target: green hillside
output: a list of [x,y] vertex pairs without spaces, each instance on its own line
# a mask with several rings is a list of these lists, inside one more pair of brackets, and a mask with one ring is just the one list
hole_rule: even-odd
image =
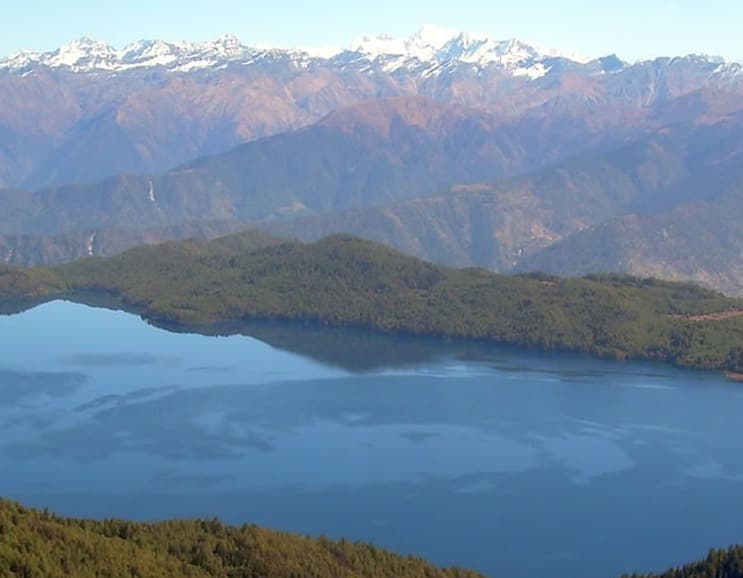
[[[93,521],[60,517],[50,513],[26,508],[12,502],[0,500],[0,578],[60,578],[70,576],[81,578],[181,577],[210,578],[485,578],[480,573],[459,569],[440,569],[419,558],[401,556],[367,544],[306,537],[264,529],[253,525],[227,526],[216,520],[172,521],[150,524],[116,520]],[[634,578],[743,578],[743,547],[734,547],[727,550],[712,550],[705,560],[659,574],[634,575]]]
[[34,296],[72,296],[84,292],[105,292],[120,298],[122,305],[157,323],[200,326],[250,319],[274,319],[451,338],[476,339],[547,350],[567,350],[620,359],[649,359],[702,368],[741,370],[743,344],[743,302],[696,286],[619,276],[566,279],[538,276],[502,276],[480,269],[451,269],[414,259],[377,244],[345,236],[330,237],[313,244],[289,243],[266,245],[263,236],[239,235],[208,242],[189,241],[135,249],[109,259],[90,259],[48,269],[8,270],[0,278],[0,295],[16,298]]
[[116,520],[94,521],[63,518],[44,512],[24,508],[14,503],[0,500],[0,577],[51,578],[73,576],[77,578],[185,577],[204,578],[378,578],[475,578],[482,575],[464,570],[441,570],[418,558],[400,556],[365,544],[307,538],[246,525],[239,528],[226,526],[217,521],[183,521],[146,524]]
[[704,560],[666,571],[659,574],[650,574],[634,575],[632,578],[743,578],[743,547],[738,546],[727,549],[712,550]]

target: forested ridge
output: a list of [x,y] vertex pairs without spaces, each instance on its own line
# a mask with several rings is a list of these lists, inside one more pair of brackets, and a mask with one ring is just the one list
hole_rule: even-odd
[[[167,521],[158,523],[140,523],[113,519],[100,521],[66,518],[44,511],[29,509],[10,501],[0,500],[0,578],[60,578],[70,576],[81,578],[181,577],[211,578],[485,578],[481,573],[460,569],[440,569],[417,557],[397,555],[368,544],[307,537],[264,529],[254,525],[228,526],[216,520]],[[743,547],[733,547],[727,550],[712,550],[705,560],[659,574],[632,575],[635,578],[743,578]]]
[[631,578],[743,578],[743,546],[736,546],[725,549],[712,549],[704,560],[692,563],[657,574],[634,574]]
[[0,500],[0,578],[59,578],[71,576],[78,578],[184,577],[259,578],[483,578],[479,573],[457,569],[439,569],[419,558],[400,556],[367,544],[306,537],[264,529],[253,525],[230,527],[216,521],[173,521],[151,524],[114,520],[96,521],[65,518],[43,511],[27,509],[15,503]]
[[743,316],[703,317],[708,314],[743,311],[743,301],[692,285],[614,275],[564,279],[541,275],[504,276],[480,269],[456,269],[429,264],[374,243],[346,236],[333,236],[311,244],[277,241],[256,234],[229,236],[212,242],[186,241],[134,249],[113,258],[94,258],[45,269],[0,269],[0,308],[11,299],[35,297],[45,299],[88,292],[107,292],[120,298],[122,307],[133,309],[155,323],[203,326],[244,319],[274,319],[451,338],[477,339],[538,349],[573,351],[620,359],[649,359],[692,367],[743,371]]

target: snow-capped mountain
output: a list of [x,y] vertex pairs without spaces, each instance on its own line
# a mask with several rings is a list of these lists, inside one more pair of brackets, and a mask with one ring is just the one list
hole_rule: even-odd
[[362,36],[349,47],[341,49],[268,49],[243,45],[235,36],[226,35],[211,42],[183,42],[173,43],[156,40],[140,41],[119,49],[97,40],[82,38],[51,52],[20,52],[0,60],[0,69],[24,74],[38,67],[80,72],[117,72],[147,68],[161,68],[176,72],[185,72],[202,69],[213,69],[232,64],[247,64],[269,57],[285,57],[304,67],[310,61],[332,61],[336,66],[379,67],[387,73],[403,69],[410,69],[426,75],[436,74],[459,64],[480,67],[495,65],[515,75],[537,78],[549,72],[549,61],[557,57],[584,65],[589,60],[561,52],[541,49],[533,45],[516,40],[496,41],[485,36],[426,26],[407,39],[397,39],[387,36]]
[[[497,69],[528,81],[568,69],[590,75],[623,70],[630,66],[613,55],[593,60],[564,51],[547,49],[517,39],[496,40],[482,34],[475,34],[431,26],[425,26],[410,37],[401,39],[385,35],[365,35],[358,38],[349,47],[287,48],[244,45],[236,36],[226,35],[213,41],[201,42],[169,42],[158,40],[143,40],[118,49],[104,42],[84,37],[51,52],[18,52],[0,60],[0,70],[18,74],[27,74],[38,69],[54,69],[77,73],[116,73],[139,70],[156,69],[181,73],[202,70],[217,70],[231,65],[240,66],[280,60],[303,70],[314,64],[333,68],[393,74],[408,73],[418,77],[436,76],[464,68],[477,71]],[[740,64],[715,57],[691,55],[683,58],[711,70],[720,77],[739,77],[742,69]]]
[[183,72],[201,68],[213,68],[230,62],[249,61],[260,51],[243,46],[237,38],[227,34],[211,42],[195,43],[186,42],[172,43],[156,40],[146,40],[137,42],[118,50],[104,42],[85,37],[72,42],[54,51],[44,53],[32,52],[20,52],[0,61],[0,69],[22,72],[28,71],[35,66],[39,66],[76,72],[98,72],[102,71],[117,72],[141,68],[163,67],[170,70]]
[[639,123],[649,113],[665,118],[687,117],[690,111],[713,110],[707,120],[738,110],[743,92],[743,69],[739,64],[697,55],[627,64],[614,55],[590,60],[517,40],[498,41],[485,36],[425,26],[409,38],[395,39],[388,36],[363,36],[345,48],[291,49],[246,45],[232,35],[205,42],[139,41],[121,49],[86,37],[46,53],[25,52],[0,61],[0,187],[40,188],[67,182],[93,182],[121,172],[155,173],[200,156],[220,153],[238,144],[308,126],[335,111],[365,101],[411,97],[496,114],[506,123],[527,116],[536,119],[564,114],[571,118],[565,128],[607,126],[619,119],[618,128]]
[[431,26],[425,26],[412,36],[403,40],[394,38],[387,35],[373,36],[365,35],[356,40],[351,47],[351,51],[360,55],[370,61],[380,63],[387,72],[393,72],[401,68],[418,68],[422,65],[425,73],[430,74],[440,72],[453,64],[466,64],[478,67],[495,65],[517,76],[524,76],[535,78],[541,77],[549,71],[549,60],[559,58],[581,64],[587,64],[590,59],[559,51],[542,49],[534,45],[514,39],[499,41],[491,39],[485,35],[468,33]]

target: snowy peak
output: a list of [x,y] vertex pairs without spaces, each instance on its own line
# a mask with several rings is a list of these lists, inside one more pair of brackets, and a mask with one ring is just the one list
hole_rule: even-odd
[[83,37],[57,50],[49,59],[49,65],[53,67],[69,67],[75,69],[92,67],[104,69],[109,68],[115,65],[116,57],[116,50],[107,44],[87,37]]
[[0,69],[24,72],[36,65],[56,69],[63,69],[75,72],[99,72],[103,71],[116,72],[140,68],[164,67],[170,70],[183,72],[196,69],[218,67],[232,62],[249,61],[260,51],[243,46],[235,36],[225,35],[213,41],[198,43],[185,42],[171,43],[158,40],[145,40],[136,42],[118,50],[106,43],[85,37],[74,41],[54,51],[45,53],[27,52],[17,53],[0,61]]
[[460,64],[475,67],[497,66],[513,74],[537,78],[550,70],[549,59],[565,58],[582,64],[587,60],[541,48],[516,40],[497,41],[480,34],[472,34],[434,26],[425,26],[407,38],[400,39],[385,35],[359,37],[348,49],[262,49],[246,46],[234,35],[226,35],[209,42],[167,42],[159,40],[143,40],[119,49],[90,38],[82,38],[51,52],[21,52],[0,61],[0,69],[25,74],[38,67],[64,70],[81,73],[106,72],[119,72],[136,69],[157,68],[178,72],[220,68],[232,64],[248,64],[262,58],[285,58],[299,67],[305,68],[310,61],[330,61],[336,66],[378,67],[387,72],[393,72],[400,69],[428,76],[450,70]]
[[422,46],[428,46],[439,47],[443,46],[454,39],[462,35],[462,32],[447,28],[430,25],[425,25],[418,30],[410,39],[410,43]]
[[[249,65],[267,61],[282,60],[299,69],[315,65],[362,71],[402,72],[423,78],[437,76],[458,70],[473,70],[478,73],[486,69],[501,70],[511,75],[533,80],[558,71],[574,70],[587,74],[616,73],[626,68],[627,64],[613,56],[590,60],[567,52],[547,49],[517,39],[497,40],[483,34],[475,34],[433,26],[425,26],[407,38],[395,38],[388,35],[364,35],[354,41],[348,48],[340,49],[330,47],[294,49],[245,46],[235,35],[226,35],[208,42],[168,42],[160,40],[142,40],[119,49],[100,41],[84,37],[51,52],[20,52],[0,60],[0,70],[25,75],[41,68],[61,70],[77,73],[116,73],[135,70],[157,69],[182,73],[201,70],[215,70],[229,66]],[[692,64],[715,69],[713,74],[734,78],[743,74],[740,65],[704,56],[689,56],[684,61],[695,59]]]
[[446,65],[457,63],[468,64],[477,67],[498,66],[514,74],[536,78],[544,75],[550,70],[546,61],[560,58],[582,64],[588,63],[589,59],[558,51],[541,49],[533,45],[515,39],[500,41],[492,39],[483,34],[474,34],[426,25],[408,39],[397,39],[387,35],[375,36],[364,35],[352,44],[351,51],[357,53],[367,59],[381,64],[384,69],[389,72],[422,64],[432,72],[444,70]]

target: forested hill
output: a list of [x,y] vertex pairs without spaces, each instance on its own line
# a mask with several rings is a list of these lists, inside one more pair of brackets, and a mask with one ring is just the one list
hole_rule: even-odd
[[208,242],[189,241],[135,249],[109,259],[93,258],[62,266],[32,270],[0,269],[0,309],[11,298],[69,296],[92,291],[104,291],[120,297],[122,307],[133,309],[155,323],[201,326],[245,319],[283,319],[324,325],[362,327],[381,331],[484,340],[548,350],[570,350],[608,357],[658,360],[688,366],[739,371],[743,369],[743,302],[691,285],[617,276],[565,279],[542,276],[502,276],[480,269],[451,269],[414,259],[377,244],[345,236],[329,237],[313,244],[282,242],[264,236],[239,235]]
[[[263,529],[252,525],[237,527],[226,526],[218,521],[173,521],[151,524],[114,520],[98,521],[63,518],[49,513],[25,508],[12,502],[0,500],[0,577],[59,578],[70,576],[81,578],[104,576],[115,578],[147,577],[244,578],[485,578],[476,572],[458,569],[439,569],[419,558],[400,556],[366,544],[305,537]],[[634,578],[743,578],[743,548],[738,547],[727,550],[715,550],[703,561],[657,575],[641,575]]]
[[706,559],[658,574],[651,574],[633,575],[632,578],[743,578],[743,547],[739,546],[726,549],[714,550],[710,551]]
[[458,569],[442,570],[418,558],[400,556],[365,544],[307,538],[246,525],[239,528],[226,526],[216,521],[185,521],[145,524],[114,520],[100,522],[62,518],[45,512],[26,509],[14,503],[0,500],[0,577],[59,578],[70,576],[81,578],[106,576],[112,578],[148,577],[241,578],[485,578],[477,573]]

